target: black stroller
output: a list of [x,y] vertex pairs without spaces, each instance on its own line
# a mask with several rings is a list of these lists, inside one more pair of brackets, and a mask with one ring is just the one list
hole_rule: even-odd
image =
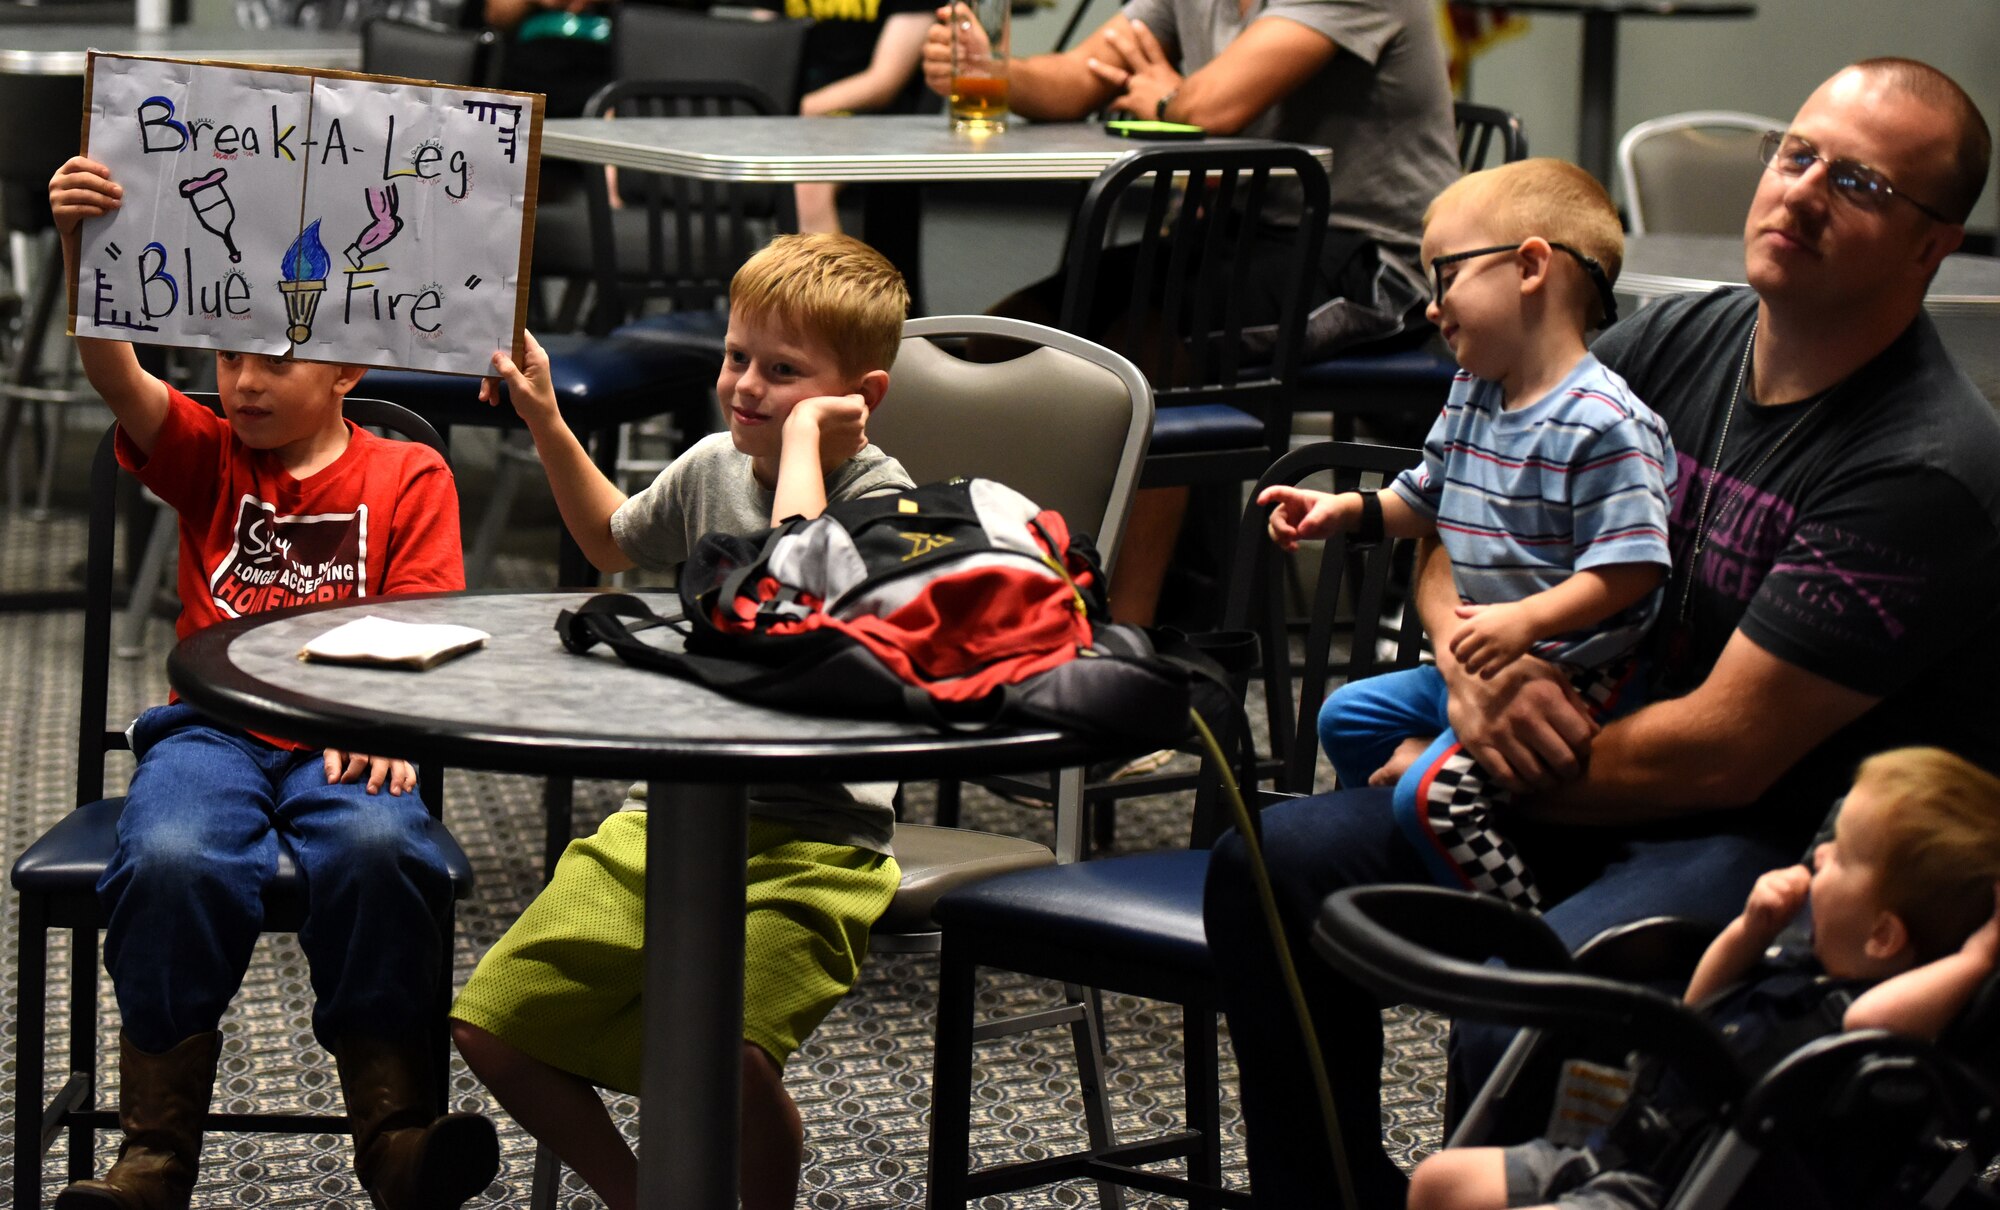
[[1352,888],[1329,897],[1314,928],[1314,947],[1336,968],[1389,1003],[1409,1002],[1452,1015],[1523,1027],[1492,1077],[1460,1115],[1447,1145],[1516,1143],[1543,1133],[1559,1067],[1574,1056],[1619,1065],[1634,1051],[1651,1059],[1641,1072],[1670,1073],[1698,1109],[1700,1122],[1672,1145],[1674,1162],[1660,1172],[1673,1210],[1721,1210],[1725,1207],[2000,1208],[1991,1177],[2000,1148],[2000,978],[1989,978],[1949,1031],[1934,1044],[1870,1029],[1817,1038],[1760,1075],[1747,1071],[1716,1027],[1674,995],[1647,985],[1683,987],[1715,929],[1684,920],[1654,919],[1608,931],[1572,954],[1538,917],[1492,898],[1429,886]]

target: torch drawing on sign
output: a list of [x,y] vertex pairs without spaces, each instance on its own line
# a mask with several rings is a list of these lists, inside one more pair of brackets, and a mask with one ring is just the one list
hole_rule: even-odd
[[319,237],[320,220],[314,219],[286,250],[283,260],[283,276],[278,285],[284,299],[289,325],[286,336],[295,345],[311,338],[314,315],[330,268],[330,258]]
[[398,214],[399,198],[396,184],[392,182],[380,188],[364,188],[364,198],[372,220],[343,252],[354,268],[361,269],[367,256],[392,241],[405,224]]
[[241,254],[233,241],[232,229],[235,216],[233,202],[224,184],[227,177],[227,168],[219,167],[210,173],[181,181],[178,190],[192,207],[200,225],[224,241],[231,263],[241,262]]

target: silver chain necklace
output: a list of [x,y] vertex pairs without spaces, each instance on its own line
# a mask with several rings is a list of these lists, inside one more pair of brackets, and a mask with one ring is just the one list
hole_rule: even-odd
[[[1722,428],[1709,469],[1709,476],[1704,488],[1679,609],[1679,622],[1686,623],[1697,569],[1709,535],[1710,507],[1733,420],[1751,364],[1759,320],[1755,317],[1747,340]],[[1751,488],[1756,477],[1791,436],[1838,390],[1837,385],[1811,404],[1736,483],[1725,503],[1738,498]]]

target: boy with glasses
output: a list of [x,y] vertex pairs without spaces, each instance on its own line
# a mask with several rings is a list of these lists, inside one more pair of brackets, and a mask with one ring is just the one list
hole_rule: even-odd
[[[1362,537],[1437,537],[1451,556],[1464,620],[1449,649],[1468,670],[1487,677],[1529,653],[1565,668],[1578,701],[1596,718],[1636,705],[1633,651],[1657,615],[1668,565],[1667,518],[1676,469],[1665,425],[1586,349],[1585,333],[1616,318],[1611,282],[1622,256],[1622,234],[1610,198],[1586,172],[1562,161],[1536,158],[1467,176],[1440,193],[1426,212],[1422,250],[1434,277],[1429,315],[1463,367],[1425,444],[1425,459],[1380,493],[1325,493],[1290,487],[1269,487],[1258,503],[1273,506],[1268,532],[1282,548],[1344,530]],[[1319,719],[1320,736],[1342,787],[1393,783],[1396,822],[1439,884],[1480,890],[1533,909],[1541,899],[1534,877],[1493,822],[1508,797],[1464,750],[1451,728],[1443,676],[1428,666],[1346,684],[1327,700]],[[1434,736],[1422,756],[1395,778],[1388,767],[1399,745],[1412,736]]]

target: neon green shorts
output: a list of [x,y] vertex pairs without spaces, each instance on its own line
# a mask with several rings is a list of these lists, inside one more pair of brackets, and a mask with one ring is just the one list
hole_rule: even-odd
[[[591,836],[570,843],[550,883],[483,958],[454,1005],[452,1016],[486,1030],[535,1058],[621,1092],[638,1093],[641,1054],[646,811],[616,812]],[[782,824],[751,820],[746,873],[744,1038],[765,1050],[781,1065],[853,985],[866,954],[870,926],[888,908],[901,874],[893,858],[862,849],[799,840]]]

